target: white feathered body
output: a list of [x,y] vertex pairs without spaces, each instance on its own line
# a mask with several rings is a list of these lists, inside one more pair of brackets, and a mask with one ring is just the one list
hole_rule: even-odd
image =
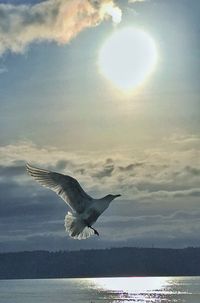
[[70,236],[76,239],[84,239],[88,238],[92,235],[94,234],[94,230],[93,230],[88,226],[91,226],[96,222],[98,218],[108,207],[111,201],[104,198],[100,199],[94,199],[89,207],[85,209],[85,210],[82,214],[68,212],[66,216],[65,217],[65,227],[68,232]]

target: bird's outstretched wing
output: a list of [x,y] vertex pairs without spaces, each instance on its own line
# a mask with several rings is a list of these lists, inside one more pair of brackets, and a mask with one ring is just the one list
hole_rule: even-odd
[[85,192],[80,185],[77,180],[69,176],[54,172],[49,171],[47,170],[36,168],[28,164],[27,163],[26,167],[29,174],[37,181],[42,185],[52,190],[58,194],[72,209],[79,213],[82,213],[89,204],[91,204],[93,199],[86,193]]

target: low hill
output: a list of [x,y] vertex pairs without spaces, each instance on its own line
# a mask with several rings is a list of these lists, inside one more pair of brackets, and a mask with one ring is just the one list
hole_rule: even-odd
[[36,278],[93,277],[124,276],[169,276],[200,275],[200,248],[170,249],[146,248],[111,248],[113,249],[91,250],[69,251],[50,252],[46,251],[18,252],[14,253],[0,253],[0,279],[17,279]]

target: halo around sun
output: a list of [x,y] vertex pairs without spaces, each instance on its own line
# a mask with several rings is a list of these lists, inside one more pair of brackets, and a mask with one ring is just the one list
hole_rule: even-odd
[[128,27],[121,30],[117,31],[109,37],[102,47],[99,54],[98,64],[100,69],[101,73],[117,87],[124,91],[128,91],[132,90],[143,82],[150,75],[154,69],[157,61],[157,52],[156,45],[153,39],[150,35],[143,31],[132,27]]

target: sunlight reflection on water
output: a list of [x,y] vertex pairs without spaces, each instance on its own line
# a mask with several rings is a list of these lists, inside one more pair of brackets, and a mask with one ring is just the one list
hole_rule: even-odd
[[160,303],[158,302],[167,303],[172,302],[181,303],[185,302],[192,303],[200,303],[200,294],[199,281],[196,285],[197,286],[196,291],[193,284],[198,278],[186,277],[133,277],[125,278],[120,278],[103,278],[85,279],[85,283],[87,283],[89,288],[93,288],[99,291],[99,299],[103,301],[103,303],[105,299],[109,299],[105,302],[120,303],[118,302],[128,303],[132,302],[143,303]]
[[160,296],[166,294],[166,288],[168,284],[169,278],[165,277],[130,277],[126,278],[125,276],[121,278],[104,278],[90,279],[90,283],[93,283],[93,287],[95,287],[102,292],[109,292],[111,302],[125,302],[123,303],[130,302],[161,302],[162,298]]
[[0,303],[83,303],[128,303],[132,302],[143,303],[200,303],[200,277],[136,277],[122,278],[113,278],[71,279],[49,279],[27,280],[0,280]]
[[135,293],[146,291],[158,290],[162,289],[167,285],[167,281],[170,279],[166,277],[154,277],[156,278],[148,277],[123,277],[121,278],[101,278],[93,279],[95,284],[99,287],[116,291],[120,291],[119,290],[128,292]]

